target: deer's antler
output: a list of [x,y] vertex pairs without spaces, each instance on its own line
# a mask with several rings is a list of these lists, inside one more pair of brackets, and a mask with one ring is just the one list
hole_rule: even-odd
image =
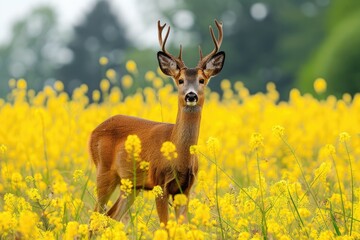
[[165,27],[166,27],[166,23],[163,25],[162,26],[159,19],[158,24],[158,38],[159,42],[162,52],[163,52],[173,59],[177,64],[180,69],[186,67],[183,61],[182,60],[182,45],[180,45],[180,49],[179,56],[177,57],[174,56],[166,50],[165,46],[170,32],[170,26],[169,26],[164,39],[162,37],[162,33]]
[[209,26],[210,33],[215,46],[213,50],[207,55],[204,58],[202,52],[200,45],[199,48],[200,60],[197,66],[197,67],[201,68],[205,67],[204,66],[211,57],[217,53],[222,43],[223,37],[223,32],[222,23],[220,23],[216,20],[215,19],[215,23],[219,33],[218,35],[218,39],[216,39],[214,32],[211,26]]

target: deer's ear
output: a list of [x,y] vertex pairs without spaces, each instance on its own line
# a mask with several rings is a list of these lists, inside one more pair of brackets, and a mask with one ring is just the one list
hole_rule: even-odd
[[203,70],[206,76],[210,78],[218,74],[222,69],[224,64],[225,56],[225,52],[221,51],[219,52],[213,56],[206,62],[205,67]]
[[174,77],[178,75],[180,70],[180,69],[177,64],[176,61],[169,56],[163,52],[159,51],[157,54],[158,62],[159,62],[159,66],[162,72],[166,75]]

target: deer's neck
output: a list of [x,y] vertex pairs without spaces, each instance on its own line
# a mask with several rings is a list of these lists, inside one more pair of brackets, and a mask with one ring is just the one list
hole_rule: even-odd
[[185,107],[179,106],[177,118],[176,122],[172,131],[171,140],[176,146],[178,154],[178,161],[176,162],[176,166],[179,170],[184,169],[188,169],[192,165],[191,161],[193,161],[190,152],[190,146],[197,144],[200,129],[201,115],[202,106],[189,107]]

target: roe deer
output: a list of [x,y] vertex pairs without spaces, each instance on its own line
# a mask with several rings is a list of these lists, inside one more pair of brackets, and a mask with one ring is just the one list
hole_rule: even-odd
[[[225,60],[225,53],[219,50],[223,37],[222,23],[215,21],[218,31],[218,38],[215,37],[213,30],[210,25],[210,33],[215,46],[209,54],[203,57],[201,49],[199,47],[200,61],[195,68],[187,68],[182,59],[182,49],[180,44],[180,55],[176,58],[164,48],[170,31],[169,26],[164,39],[162,33],[166,25],[161,25],[158,20],[158,37],[161,50],[157,54],[158,63],[162,72],[173,79],[178,90],[178,112],[175,124],[155,122],[133,117],[121,115],[114,116],[103,122],[92,132],[89,144],[91,157],[97,169],[97,202],[94,210],[102,212],[115,219],[121,220],[137,196],[135,192],[123,198],[120,190],[120,195],[114,205],[106,212],[105,207],[111,195],[122,179],[132,179],[136,173],[136,189],[150,190],[159,184],[163,191],[163,197],[156,198],[156,207],[160,222],[166,224],[168,220],[168,206],[169,196],[173,197],[177,194],[182,193],[188,196],[198,170],[198,161],[196,155],[191,155],[189,150],[191,145],[196,145],[198,140],[202,108],[204,103],[204,92],[209,79],[221,71]],[[142,147],[140,158],[150,163],[148,171],[142,171],[137,165],[135,174],[133,163],[128,161],[127,153],[124,148],[125,142],[129,135],[137,135],[141,141]],[[177,158],[170,161],[165,158],[159,150],[165,141],[170,141],[176,146]],[[183,215],[186,219],[187,205],[175,209],[177,217]]]

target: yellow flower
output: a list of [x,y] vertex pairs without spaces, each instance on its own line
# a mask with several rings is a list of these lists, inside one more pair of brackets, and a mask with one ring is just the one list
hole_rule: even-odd
[[35,173],[34,176],[34,180],[37,182],[39,182],[43,180],[43,178],[41,174],[39,173]]
[[78,233],[79,223],[74,221],[69,221],[67,224],[66,228],[65,233],[64,239],[66,240],[70,240],[77,239]]
[[325,147],[325,148],[329,155],[333,155],[337,153],[336,152],[335,147],[331,144],[327,144]]
[[81,237],[81,239],[89,239],[89,225],[87,224],[80,224],[78,228],[78,233]]
[[78,182],[80,180],[84,177],[84,172],[81,170],[75,170],[73,173],[73,178],[74,182]]
[[116,74],[117,75],[115,70],[111,68],[107,70],[105,74],[108,79],[113,82],[115,82],[116,78]]
[[221,89],[224,91],[230,89],[231,87],[231,83],[228,79],[224,79],[223,81],[222,79],[220,86],[221,84]]
[[303,208],[299,208],[298,211],[300,215],[302,218],[306,218],[311,216],[311,213],[309,209],[302,207]]
[[168,238],[168,232],[166,230],[162,229],[159,229],[155,231],[153,240],[167,240]]
[[287,182],[285,180],[281,180],[271,185],[270,190],[271,193],[276,196],[280,196],[284,194],[287,190]]
[[30,211],[24,211],[20,212],[18,223],[18,231],[23,235],[25,239],[28,239],[35,238],[36,234],[36,226],[38,222],[38,216],[34,213]]
[[124,75],[121,80],[123,86],[128,89],[129,88],[133,85],[133,78],[129,75]]
[[6,193],[4,197],[4,203],[5,201],[4,207],[3,207],[5,211],[13,212],[23,212],[21,211],[31,210],[31,205],[22,197],[18,197],[10,193]]
[[13,187],[13,188],[17,188],[21,187],[23,179],[22,175],[20,173],[16,172],[15,171],[12,175],[11,179],[11,183]]
[[47,97],[51,97],[55,95],[55,92],[52,87],[48,86],[45,86],[44,88],[44,92]]
[[156,74],[152,71],[147,71],[145,75],[145,80],[149,81],[149,82],[153,80],[156,76]]
[[349,93],[345,93],[345,95],[344,93],[342,97],[345,103],[350,104],[352,99],[352,97]]
[[179,156],[178,155],[176,151],[176,146],[171,142],[167,141],[163,143],[161,148],[160,150],[163,155],[166,159],[170,161],[171,160],[175,159]]
[[245,99],[249,97],[250,93],[248,89],[246,88],[242,88],[238,93],[238,94],[241,99]]
[[131,180],[127,179],[121,179],[121,182],[120,189],[122,193],[122,198],[126,198],[130,193],[131,195],[131,193],[133,189],[133,182],[132,184]]
[[110,220],[110,218],[102,214],[97,212],[93,212],[90,217],[90,222],[89,231],[90,229],[93,233],[97,232],[101,233],[108,227]]
[[17,225],[17,220],[14,216],[14,215],[7,211],[0,211],[0,237],[1,235],[5,237],[7,233],[8,234],[9,234],[14,231]]
[[152,189],[152,193],[154,194],[155,198],[162,197],[163,195],[163,188],[162,190],[161,186],[158,185],[156,186]]
[[132,160],[140,162],[141,161],[140,157],[141,149],[141,142],[138,136],[136,135],[129,135],[126,140],[125,143],[125,149],[128,155],[128,161]]
[[208,205],[201,203],[196,207],[195,211],[194,216],[191,221],[195,224],[198,225],[206,225],[210,224],[211,218],[211,213],[210,208]]
[[109,90],[110,86],[110,84],[108,80],[106,79],[102,79],[100,83],[100,88],[103,92],[107,92]]
[[57,180],[53,183],[53,192],[56,194],[62,194],[67,192],[68,191],[68,187],[66,182],[65,182],[61,179]]
[[52,231],[56,233],[57,232],[63,231],[63,222],[62,218],[58,217],[60,216],[54,215],[50,215],[49,217],[48,215],[49,222],[51,225],[53,229]]
[[274,135],[280,137],[284,136],[285,129],[283,129],[285,128],[279,125],[274,125],[276,126],[273,126],[272,130]]
[[329,163],[323,162],[320,166],[319,168],[315,169],[314,173],[315,173],[314,181],[319,181],[323,184],[326,183],[326,179],[331,169],[331,165]]
[[339,139],[341,143],[345,143],[349,141],[351,137],[349,134],[350,133],[344,132],[343,132],[339,134]]
[[142,170],[147,171],[149,170],[150,163],[146,161],[141,161],[140,164],[139,168]]
[[162,86],[163,88],[164,83],[162,79],[159,77],[155,77],[152,82],[153,82],[153,87],[157,89],[161,88]]
[[252,151],[255,151],[262,150],[264,146],[263,140],[264,140],[263,136],[259,133],[254,133],[251,135],[250,142],[250,147]]
[[102,56],[102,57],[99,58],[99,64],[105,66],[103,65],[107,65],[109,61],[107,57]]
[[25,79],[19,79],[17,82],[17,88],[20,89],[26,89],[27,87],[27,83]]
[[207,233],[197,229],[191,229],[191,230],[187,232],[187,239],[192,240],[203,240],[208,239],[204,236],[207,236]]
[[187,238],[187,236],[186,232],[187,232],[184,226],[182,225],[179,226],[179,227],[175,229],[175,235],[173,239],[176,240],[182,240]]
[[317,239],[319,240],[323,240],[334,239],[334,233],[332,231],[328,230],[323,230],[325,231],[322,231]]
[[37,202],[41,200],[42,199],[40,194],[39,193],[38,189],[34,188],[31,188],[27,190],[27,194],[29,198],[33,201]]
[[176,206],[183,206],[187,205],[188,199],[186,195],[182,194],[176,194],[174,197],[173,205],[174,204]]
[[317,91],[315,92],[319,94],[325,92],[327,87],[327,83],[326,83],[325,79],[321,78],[317,78],[314,82],[314,90]]
[[137,71],[137,66],[135,61],[131,60],[130,60],[126,62],[126,68],[128,72],[132,73],[136,73]]
[[218,139],[214,137],[209,137],[207,141],[207,147],[210,153],[211,152],[213,154],[219,151],[220,147],[220,143]]
[[59,92],[63,91],[64,89],[64,85],[61,81],[57,80],[58,81],[55,81],[54,85],[54,89]]
[[250,239],[250,235],[251,236],[249,232],[241,232],[238,237],[237,239],[240,240],[246,240]]
[[34,177],[30,176],[26,176],[25,179],[26,182],[30,184],[31,184],[35,181]]
[[7,147],[3,144],[1,144],[0,147],[0,154],[5,154],[7,150]]
[[92,98],[94,102],[98,102],[100,99],[100,95],[101,97],[100,92],[99,90],[94,90],[92,94]]
[[109,102],[113,103],[114,104],[119,103],[121,99],[122,95],[120,89],[117,87],[113,87],[111,90],[111,92],[109,98]]
[[190,154],[195,155],[199,154],[200,153],[199,148],[199,146],[195,145],[191,145],[190,148]]
[[10,88],[15,88],[16,84],[16,80],[13,78],[9,80],[8,84]]
[[109,239],[128,239],[127,233],[124,232],[124,225],[120,222],[114,222],[114,220],[112,220],[108,223],[111,224],[109,227],[105,228],[101,235],[101,237],[100,239],[108,240]]
[[85,94],[85,92],[86,94],[88,90],[88,86],[85,84],[81,84],[79,89],[80,89],[81,92]]

